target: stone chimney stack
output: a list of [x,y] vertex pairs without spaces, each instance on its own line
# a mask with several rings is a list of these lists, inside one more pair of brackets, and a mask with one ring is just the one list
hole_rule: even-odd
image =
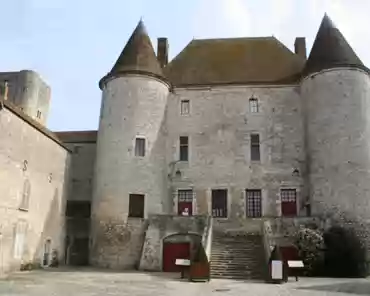
[[167,65],[168,61],[168,52],[169,50],[168,39],[164,37],[161,37],[157,39],[157,58],[159,62],[159,63],[162,68]]
[[299,55],[300,56],[306,60],[307,59],[306,48],[306,42],[305,37],[297,37],[295,40],[294,46],[295,50],[295,54]]

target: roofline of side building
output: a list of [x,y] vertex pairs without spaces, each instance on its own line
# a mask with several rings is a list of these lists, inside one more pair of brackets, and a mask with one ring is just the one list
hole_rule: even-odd
[[0,105],[7,109],[15,115],[43,134],[63,148],[69,152],[72,152],[64,143],[60,141],[56,135],[48,129],[39,123],[23,112],[16,106],[10,102],[1,98],[0,99]]

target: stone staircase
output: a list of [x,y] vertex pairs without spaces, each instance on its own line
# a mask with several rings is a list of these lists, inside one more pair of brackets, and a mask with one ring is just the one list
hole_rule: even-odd
[[252,280],[263,280],[265,277],[267,269],[264,256],[264,251],[262,242],[262,238],[260,234],[236,233],[213,233],[211,256],[211,278],[241,279]]

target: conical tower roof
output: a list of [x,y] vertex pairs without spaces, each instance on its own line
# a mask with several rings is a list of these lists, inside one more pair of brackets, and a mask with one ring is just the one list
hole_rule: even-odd
[[321,23],[321,24],[308,59],[305,65],[304,72],[305,75],[327,69],[338,67],[344,67],[348,66],[353,67],[358,67],[363,69],[367,69],[346,40],[340,31],[333,23],[326,13]]
[[112,69],[100,82],[100,86],[103,81],[108,78],[115,76],[121,75],[127,73],[134,73],[148,75],[153,76],[164,79],[163,73],[158,61],[151,42],[144,24],[142,20],[140,20],[134,31],[128,41],[126,45],[121,53]]

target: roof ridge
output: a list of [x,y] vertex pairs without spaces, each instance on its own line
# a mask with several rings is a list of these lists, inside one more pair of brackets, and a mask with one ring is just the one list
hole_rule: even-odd
[[215,38],[209,38],[195,39],[195,38],[190,41],[209,41],[226,40],[245,40],[262,39],[269,39],[276,38],[273,36],[259,36],[257,37],[233,37],[227,38],[229,37]]

